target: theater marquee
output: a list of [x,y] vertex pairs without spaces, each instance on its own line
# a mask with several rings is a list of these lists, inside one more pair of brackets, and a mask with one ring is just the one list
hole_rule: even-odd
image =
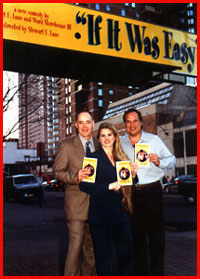
[[197,75],[197,37],[196,35],[140,21],[113,15],[68,4],[56,3],[3,3],[3,39],[16,41],[77,51],[116,57],[177,67],[182,67],[179,72],[193,75]]

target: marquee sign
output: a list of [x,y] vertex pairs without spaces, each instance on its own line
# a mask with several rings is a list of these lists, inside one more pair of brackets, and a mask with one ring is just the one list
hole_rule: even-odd
[[197,36],[193,34],[136,20],[84,8],[75,5],[59,3],[3,3],[3,39],[28,43],[59,48],[109,56],[147,62],[178,67],[182,68],[178,71],[186,74],[197,75]]

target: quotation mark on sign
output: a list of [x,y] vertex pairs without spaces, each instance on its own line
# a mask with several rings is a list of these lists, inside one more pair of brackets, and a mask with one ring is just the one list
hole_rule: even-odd
[[[82,23],[80,24],[85,25],[87,21],[85,16],[85,13],[83,13],[81,17],[79,14],[81,12],[78,12],[76,16],[76,23],[78,24]],[[75,33],[75,35],[76,39],[80,39],[81,38],[81,34],[79,32]]]

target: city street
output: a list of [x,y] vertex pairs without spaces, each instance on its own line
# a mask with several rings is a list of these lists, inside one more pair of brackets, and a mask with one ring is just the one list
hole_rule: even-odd
[[[27,204],[17,203],[13,201],[8,202],[4,202],[4,243],[3,247],[4,251],[4,276],[62,276],[67,245],[67,234],[65,222],[64,205],[64,192],[44,192],[45,196],[45,200],[41,209],[37,201],[31,201]],[[196,205],[187,205],[184,201],[182,197],[175,195],[164,195],[165,204],[166,226],[166,251],[165,276],[196,276],[196,270],[197,253],[196,248],[197,237],[196,228]]]

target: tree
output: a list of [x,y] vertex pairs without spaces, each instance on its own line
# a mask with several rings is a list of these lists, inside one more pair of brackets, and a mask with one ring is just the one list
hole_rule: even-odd
[[[16,118],[15,122],[11,124],[7,131],[3,135],[3,140],[5,140],[12,134],[18,130],[19,128],[28,123],[32,123],[40,121],[46,117],[43,113],[41,116],[41,109],[44,105],[44,97],[37,93],[40,91],[38,90],[39,82],[39,76],[33,75],[23,75],[26,77],[19,80],[14,73],[4,72],[4,83],[3,106],[3,118],[10,110],[12,114],[13,109],[18,110],[18,114],[16,111]],[[25,89],[28,88],[32,91],[32,94],[26,94]],[[28,110],[26,114],[23,113],[24,110]],[[13,104],[15,105],[12,109]],[[20,100],[19,98],[20,95]]]

